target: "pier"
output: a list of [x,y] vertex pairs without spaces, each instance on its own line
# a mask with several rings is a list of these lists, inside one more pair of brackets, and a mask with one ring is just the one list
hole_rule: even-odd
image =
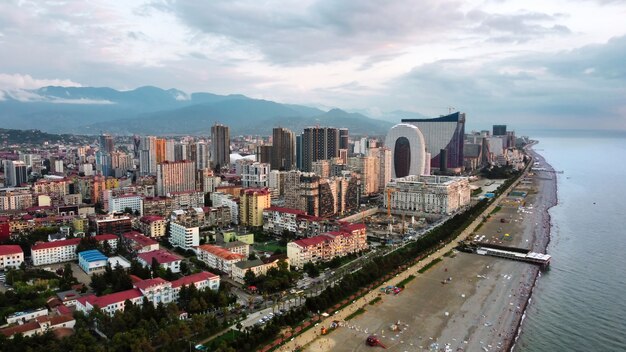
[[509,248],[501,246],[483,243],[467,242],[459,245],[458,249],[465,252],[469,252],[481,255],[491,256],[513,260],[525,262],[541,266],[542,268],[546,268],[550,265],[551,256],[547,254],[538,253],[525,249],[513,247]]

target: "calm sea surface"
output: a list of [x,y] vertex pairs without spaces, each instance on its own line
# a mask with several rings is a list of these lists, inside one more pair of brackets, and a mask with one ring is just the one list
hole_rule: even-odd
[[552,225],[551,241],[547,252],[552,255],[552,269],[542,275],[534,292],[522,329],[522,334],[516,346],[516,352],[571,351],[626,351],[626,134],[604,133],[563,133],[528,133],[541,142],[535,147],[556,170],[563,170],[564,174],[558,175],[558,194],[559,204],[551,209]]

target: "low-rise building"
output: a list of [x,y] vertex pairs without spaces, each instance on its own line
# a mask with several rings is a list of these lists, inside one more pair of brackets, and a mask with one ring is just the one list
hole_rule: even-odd
[[246,259],[243,255],[230,252],[226,249],[212,245],[202,245],[197,248],[197,253],[198,259],[206,263],[210,267],[218,270],[227,274],[231,273],[233,264]]
[[249,255],[250,253],[250,245],[241,241],[230,241],[232,242],[227,242],[222,245],[221,247],[222,247],[233,253],[240,254],[244,256],[246,259]]
[[29,322],[19,325],[10,326],[0,329],[0,333],[9,338],[12,338],[15,334],[20,334],[24,337],[28,337],[43,334],[49,331],[65,328],[66,329],[73,329],[76,321],[71,315],[50,316],[46,315],[37,318]]
[[159,243],[152,239],[147,237],[140,233],[135,231],[124,233],[121,237],[125,247],[129,252],[136,253],[141,253],[154,251],[159,249]]
[[127,211],[128,209],[141,215],[143,214],[143,197],[139,195],[125,194],[126,195],[114,196],[110,197],[108,200],[109,209],[108,210],[110,213],[123,212]]
[[[31,247],[31,255],[34,267],[35,266],[58,263],[77,260],[78,258],[76,251],[77,247],[81,240],[81,238],[74,238],[58,241],[37,243]],[[101,243],[105,240],[112,249],[117,248],[117,236],[109,234],[94,236],[94,238]]]
[[164,217],[155,215],[141,217],[139,224],[141,232],[152,238],[160,238],[166,234],[167,222]]
[[0,245],[0,270],[4,270],[8,268],[19,268],[24,260],[24,255],[22,250],[19,245]]
[[266,275],[268,270],[272,268],[278,268],[279,262],[283,261],[287,263],[287,270],[289,267],[289,262],[287,258],[283,255],[280,257],[272,257],[265,259],[267,260],[258,259],[243,261],[238,262],[232,265],[232,271],[231,278],[235,281],[244,285],[245,281],[245,276],[248,271],[252,271],[257,277],[260,275]]
[[310,262],[314,263],[330,261],[335,258],[362,251],[367,249],[366,228],[364,224],[343,224],[341,228],[337,231],[333,231],[320,235],[287,243],[287,255],[291,264],[297,268],[302,268],[305,264]]
[[469,205],[471,197],[471,192],[468,178],[464,177],[412,175],[401,178],[394,179],[385,186],[385,193],[388,197],[383,197],[385,208],[389,207],[391,212],[401,214],[426,214],[449,215],[463,207]]
[[182,259],[181,257],[177,255],[165,250],[160,249],[154,251],[141,253],[137,255],[137,260],[145,267],[151,268],[154,259],[164,270],[170,269],[174,273],[180,273],[180,266]]
[[306,213],[300,210],[273,206],[263,210],[263,230],[277,235],[281,235],[286,231],[293,233],[297,233],[298,225],[297,219],[299,215],[305,215]]
[[108,258],[102,253],[98,250],[94,250],[81,251],[78,254],[79,265],[84,272],[88,274],[94,274],[92,273],[103,271],[107,267],[108,263]]
[[132,225],[130,217],[124,216],[122,217],[118,217],[102,219],[97,219],[95,222],[96,226],[96,230],[98,234],[109,233],[119,235],[132,230]]
[[235,241],[239,241],[245,243],[249,245],[254,245],[254,233],[248,232],[239,232],[232,230],[228,230],[221,232],[220,237],[218,237],[218,241],[228,242]]
[[199,290],[210,289],[216,291],[219,289],[220,277],[209,272],[200,272],[170,282],[161,278],[157,278],[142,280],[135,282],[132,289],[98,297],[94,295],[85,296],[78,299],[76,305],[77,311],[87,314],[97,306],[104,312],[111,316],[120,311],[124,311],[127,300],[136,305],[142,305],[144,298],[156,307],[160,303],[165,304],[178,301],[181,288],[184,286],[188,287],[193,285]]
[[40,308],[22,311],[11,314],[6,317],[7,324],[22,324],[29,321],[36,319],[38,317],[47,316],[49,312],[47,308]]

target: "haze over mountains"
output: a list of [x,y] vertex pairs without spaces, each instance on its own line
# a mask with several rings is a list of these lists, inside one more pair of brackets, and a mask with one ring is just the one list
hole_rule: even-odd
[[103,132],[118,134],[208,134],[211,125],[217,122],[229,125],[233,134],[270,134],[273,127],[280,126],[300,131],[305,127],[314,125],[348,127],[353,134],[385,134],[390,127],[404,117],[420,117],[420,114],[396,110],[375,120],[361,113],[350,113],[339,109],[323,110],[302,105],[284,104],[266,100],[253,99],[242,95],[219,95],[208,93],[186,93],[176,89],[165,90],[155,87],[147,86],[128,91],[120,91],[110,88],[76,87],[64,87],[50,86],[34,90],[0,91],[0,125],[5,128],[24,129],[37,128],[47,132],[60,133],[97,134]]

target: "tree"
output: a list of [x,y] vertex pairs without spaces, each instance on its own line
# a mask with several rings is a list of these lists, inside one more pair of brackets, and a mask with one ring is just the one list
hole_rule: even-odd
[[73,271],[70,264],[66,263],[63,270],[62,276],[59,282],[59,286],[61,290],[69,290],[73,284],[77,282],[73,275]]
[[256,257],[255,253],[251,252],[248,257],[248,260],[253,260],[257,259],[257,255]]
[[304,271],[307,273],[309,277],[314,278],[318,276],[319,276],[319,269],[313,263],[309,262],[310,263],[306,263],[303,267]]
[[248,270],[244,275],[244,282],[249,286],[256,284],[257,278],[255,274],[252,270]]

